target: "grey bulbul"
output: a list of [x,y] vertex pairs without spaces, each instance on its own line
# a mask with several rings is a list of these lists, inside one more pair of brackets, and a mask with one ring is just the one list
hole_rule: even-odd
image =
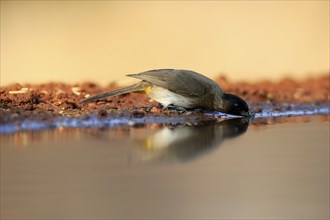
[[144,92],[152,99],[160,103],[165,108],[171,106],[175,106],[186,109],[194,109],[199,108],[207,110],[216,111],[234,115],[245,116],[252,116],[252,115],[246,102],[238,96],[224,92],[217,83],[203,75],[189,70],[167,69],[157,69],[135,74],[126,75],[131,77],[141,79],[142,81],[127,87],[122,88],[89,97],[81,101],[81,103],[86,103],[102,99],[113,96],[134,92]]

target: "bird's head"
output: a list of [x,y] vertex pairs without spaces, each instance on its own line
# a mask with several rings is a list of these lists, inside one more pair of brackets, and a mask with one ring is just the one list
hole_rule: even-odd
[[222,99],[222,105],[220,109],[218,110],[224,113],[235,115],[243,116],[247,116],[250,117],[254,115],[249,111],[249,108],[247,104],[244,100],[237,96],[232,94],[224,93]]

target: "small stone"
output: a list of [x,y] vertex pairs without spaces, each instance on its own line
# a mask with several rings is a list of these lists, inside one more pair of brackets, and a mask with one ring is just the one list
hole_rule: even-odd
[[145,116],[145,112],[135,110],[135,111],[132,112],[132,116],[135,118],[143,118]]
[[160,109],[156,107],[152,107],[150,110],[150,112],[155,113],[160,113]]
[[98,111],[98,116],[101,117],[106,117],[108,113],[106,110],[102,109]]

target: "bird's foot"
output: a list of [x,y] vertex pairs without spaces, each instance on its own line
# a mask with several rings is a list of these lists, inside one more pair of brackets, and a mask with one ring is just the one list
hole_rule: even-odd
[[172,110],[176,111],[180,113],[186,113],[187,111],[188,110],[180,106],[170,105],[166,107],[164,107],[164,110]]
[[202,114],[207,112],[209,112],[204,109],[200,108],[196,108],[192,110],[194,111],[193,112],[197,113],[201,113]]

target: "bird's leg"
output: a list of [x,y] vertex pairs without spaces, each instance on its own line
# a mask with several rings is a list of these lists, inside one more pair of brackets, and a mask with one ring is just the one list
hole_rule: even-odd
[[182,113],[186,113],[187,111],[188,110],[183,107],[174,105],[169,105],[163,108],[169,110],[174,110],[179,112]]
[[200,113],[202,114],[208,111],[205,111],[205,109],[199,108],[195,108],[194,110],[193,108],[193,112]]

